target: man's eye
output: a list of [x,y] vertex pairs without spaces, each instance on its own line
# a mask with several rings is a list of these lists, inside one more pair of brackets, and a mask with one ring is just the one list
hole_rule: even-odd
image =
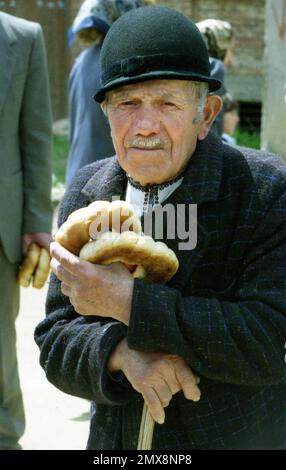
[[164,102],[164,105],[168,107],[175,107],[176,105],[174,103],[170,102]]
[[127,101],[122,102],[121,101],[120,106],[125,107],[131,106],[136,104],[136,102],[131,100],[129,100]]

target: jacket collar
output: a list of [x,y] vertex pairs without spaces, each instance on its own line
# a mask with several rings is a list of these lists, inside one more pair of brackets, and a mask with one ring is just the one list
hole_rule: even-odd
[[[218,198],[222,174],[222,142],[214,133],[210,132],[208,136],[202,141],[198,142],[197,147],[191,158],[187,168],[184,174],[184,179],[182,185],[171,195],[172,203],[186,203],[200,204],[208,201],[215,200]],[[127,182],[126,173],[122,170],[115,156],[107,159],[105,164],[90,178],[82,190],[83,193],[92,201],[99,199],[111,201],[113,195],[123,197]]]
[[185,173],[185,177],[181,189],[189,194],[187,200],[191,198],[192,203],[201,204],[218,198],[222,174],[222,156],[223,148],[221,140],[211,131],[203,141],[198,141],[196,150],[191,158]]
[[124,194],[127,182],[127,178],[125,173],[118,163],[116,157],[111,157],[106,159],[104,164],[99,169],[88,181],[81,191],[84,195],[88,197],[91,202],[97,200],[101,200],[112,201],[112,196],[117,196],[124,200]]
[[2,13],[0,11],[0,33],[1,45],[4,41],[5,44],[12,45],[17,39],[17,37],[11,26],[10,22],[10,18],[11,18],[8,14]]

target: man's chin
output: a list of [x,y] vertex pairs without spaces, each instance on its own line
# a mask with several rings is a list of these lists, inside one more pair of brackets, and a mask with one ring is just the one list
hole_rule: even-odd
[[163,182],[166,180],[162,179],[162,173],[157,173],[153,168],[153,171],[144,171],[140,172],[136,171],[129,171],[128,173],[131,178],[135,181],[143,186],[145,186],[164,183]]
[[141,156],[128,154],[128,158],[121,161],[122,167],[126,172],[130,176],[137,182],[144,186],[150,184],[159,184],[165,181],[164,176],[166,175],[167,165],[168,160],[166,154],[156,155],[150,156],[150,152],[146,152],[146,154],[142,152],[140,155]]

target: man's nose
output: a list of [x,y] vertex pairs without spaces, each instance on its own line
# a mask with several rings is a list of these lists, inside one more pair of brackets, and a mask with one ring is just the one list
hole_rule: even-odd
[[136,135],[140,135],[147,136],[154,134],[158,134],[160,131],[160,121],[158,116],[158,112],[150,105],[142,105],[138,111],[136,117],[134,121],[134,130]]

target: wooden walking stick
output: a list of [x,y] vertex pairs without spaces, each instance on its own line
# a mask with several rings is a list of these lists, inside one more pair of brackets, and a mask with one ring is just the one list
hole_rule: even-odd
[[[152,448],[153,433],[154,431],[155,422],[149,411],[147,406],[145,402],[144,402],[141,421],[138,441],[137,448],[137,450],[151,450]],[[174,275],[175,273],[171,274]]]
[[151,450],[152,446],[153,434],[155,422],[149,411],[147,406],[146,403],[144,403],[141,421],[137,450]]

